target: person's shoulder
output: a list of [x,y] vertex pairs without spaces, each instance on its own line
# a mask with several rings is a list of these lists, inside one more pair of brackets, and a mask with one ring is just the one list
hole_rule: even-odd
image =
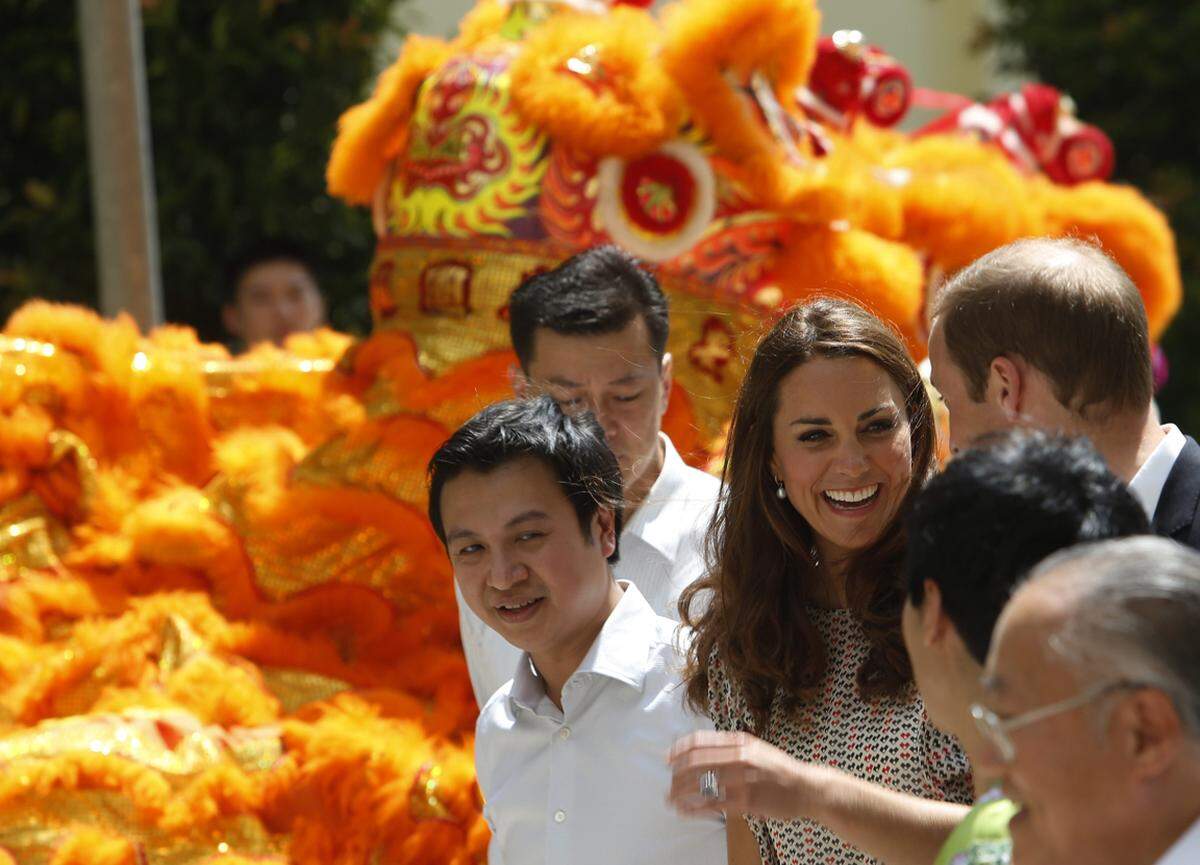
[[680,471],[681,477],[674,490],[670,508],[665,512],[670,514],[670,521],[680,533],[680,538],[689,537],[689,543],[706,532],[719,501],[721,485],[719,479],[708,473],[685,464]]
[[509,680],[494,693],[485,703],[481,709],[476,724],[476,736],[478,737],[508,730],[515,726],[517,719],[512,707],[511,692],[513,681]]
[[679,651],[680,645],[686,650],[687,642],[679,642],[682,634],[685,638],[691,631],[674,619],[656,614],[651,618],[647,617],[645,627],[650,637],[652,653]]
[[687,705],[686,674],[692,631],[684,625],[665,617],[655,616],[653,623],[653,631],[646,663],[646,676],[643,689],[655,711],[672,720],[668,722],[677,733],[700,729],[712,729],[712,725],[705,715],[699,715]]
[[1194,438],[1185,434],[1183,444],[1162,485],[1152,519],[1152,527],[1155,533],[1166,536],[1200,550],[1200,447]]
[[1196,473],[1200,473],[1200,447],[1195,438],[1188,434],[1184,433],[1184,443],[1176,460],[1175,466],[1182,466],[1185,471]]
[[673,619],[656,614],[652,618],[647,618],[646,625],[649,647],[647,662],[648,671],[660,671],[664,676],[678,678],[684,665],[691,636],[690,630]]
[[685,462],[680,471],[682,485],[690,494],[698,496],[713,502],[719,494],[721,483],[719,478],[708,472],[690,465]]
[[714,500],[720,489],[720,480],[716,476],[693,466],[682,458],[669,436],[665,432],[660,434],[667,444],[669,448],[668,464],[674,466],[672,472],[677,478],[677,485],[691,495],[700,495]]

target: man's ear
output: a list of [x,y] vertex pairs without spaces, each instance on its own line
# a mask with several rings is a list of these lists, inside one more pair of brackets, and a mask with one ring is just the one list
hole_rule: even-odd
[[1169,770],[1187,744],[1183,722],[1171,698],[1159,688],[1145,687],[1128,694],[1113,711],[1112,720],[1113,729],[1133,766],[1135,774],[1143,781],[1153,780]]
[[985,391],[985,399],[994,403],[1005,415],[1009,421],[1015,422],[1021,417],[1023,405],[1025,381],[1022,367],[1012,359],[1002,354],[992,359],[989,366],[987,383]]
[[595,524],[598,535],[598,541],[605,558],[610,557],[617,548],[617,540],[615,514],[611,509],[604,507],[599,507],[595,516]]
[[239,312],[235,304],[224,304],[221,309],[222,320],[225,330],[230,334],[236,337],[242,337],[242,324]]
[[523,399],[531,395],[532,388],[532,384],[522,369],[516,365],[510,365],[508,369],[510,384],[516,396]]
[[673,357],[670,352],[665,352],[662,358],[660,366],[660,378],[662,390],[662,398],[660,412],[660,417],[666,412],[669,402],[673,385]]
[[924,598],[918,610],[921,627],[921,639],[924,644],[931,647],[941,644],[950,632],[951,624],[945,612],[939,585],[934,581],[927,578],[924,582]]

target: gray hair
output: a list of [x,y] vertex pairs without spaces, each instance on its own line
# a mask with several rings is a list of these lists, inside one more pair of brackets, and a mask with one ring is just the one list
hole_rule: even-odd
[[1053,644],[1075,667],[1159,688],[1170,697],[1190,737],[1200,741],[1200,553],[1170,540],[1149,535],[1079,545],[1052,555],[1036,567],[1028,577],[1031,584],[1048,579],[1063,580],[1072,611],[1062,631],[1055,635]]

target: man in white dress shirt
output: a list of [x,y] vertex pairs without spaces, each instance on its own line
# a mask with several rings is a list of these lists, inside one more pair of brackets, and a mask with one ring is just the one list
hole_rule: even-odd
[[1200,554],[1168,539],[1141,536],[1082,545],[1056,554],[1040,564],[1013,597],[997,623],[982,682],[984,698],[972,711],[990,746],[977,770],[1000,778],[1005,792],[1022,810],[1010,821],[1014,861],[1046,861],[1100,865],[1190,865],[1200,862],[1200,610]]
[[[613,572],[637,587],[656,614],[678,620],[677,601],[681,591],[700,576],[704,566],[703,539],[720,488],[716,478],[686,465],[660,427],[672,386],[672,357],[666,350],[669,305],[656,280],[623,251],[609,245],[582,252],[554,270],[530,278],[515,291],[509,304],[510,332],[521,369],[513,371],[516,394],[549,393],[565,412],[592,411],[620,465],[625,495],[625,528],[620,539],[622,554]],[[475,694],[481,707],[511,676],[519,652],[471,611],[459,592],[460,631]]]
[[617,562],[622,518],[622,473],[592,415],[566,416],[550,397],[493,404],[470,420],[441,447],[430,463],[430,520],[448,552],[462,598],[483,622],[521,650],[507,683],[484,705],[476,728],[476,769],[491,835],[490,864],[716,865],[725,861],[724,822],[681,818],[665,802],[670,775],[665,758],[675,738],[712,725],[684,708],[679,676],[683,654],[675,642],[676,622],[656,615],[634,584],[614,579],[609,562]]
[[1088,438],[1145,507],[1154,532],[1200,548],[1200,446],[1172,424],[1160,425],[1152,406],[1153,388],[1147,318],[1140,292],[1121,267],[1096,246],[1073,239],[1028,238],[997,249],[960,271],[940,290],[934,306],[929,344],[932,383],[950,412],[950,446],[956,451],[984,433],[1021,425]]

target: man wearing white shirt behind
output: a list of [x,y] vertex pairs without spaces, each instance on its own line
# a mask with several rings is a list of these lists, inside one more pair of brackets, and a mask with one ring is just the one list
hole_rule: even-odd
[[971,710],[989,745],[975,770],[1000,780],[1006,795],[1022,807],[1008,825],[1013,841],[1013,861],[1048,861],[1094,865],[1194,865],[1200,861],[1200,580],[1200,553],[1167,539],[1143,536],[1073,547],[1042,562],[1016,592],[997,623],[981,683],[984,699]]
[[[580,253],[552,271],[529,278],[513,293],[509,306],[510,334],[521,369],[512,371],[516,394],[548,393],[566,413],[592,411],[620,465],[625,498],[625,526],[620,539],[622,555],[613,573],[637,587],[656,614],[678,620],[677,601],[681,591],[701,575],[704,566],[703,541],[719,490],[718,479],[686,465],[660,427],[672,386],[672,356],[665,350],[668,336],[668,301],[654,278],[618,247],[604,246]],[[471,611],[459,592],[460,631],[475,694],[480,706],[511,676],[519,652]]]
[[716,865],[725,861],[724,823],[680,817],[665,801],[670,775],[665,756],[677,737],[712,725],[684,708],[679,676],[682,658],[674,621],[656,615],[634,585],[615,580],[609,565],[619,560],[623,499],[621,470],[592,415],[566,416],[551,398],[543,397],[495,404],[476,415],[445,442],[430,462],[429,516],[445,546],[463,599],[483,622],[521,650],[507,683],[484,705],[476,727],[476,769],[492,840],[488,851],[491,864],[654,865],[669,863]]
[[1022,425],[1074,436],[1086,436],[1142,503],[1156,533],[1200,549],[1200,445],[1171,424],[1160,426],[1152,406],[1152,377],[1147,318],[1141,296],[1127,273],[1098,247],[1073,239],[1027,238],[992,251],[958,273],[939,291],[933,310],[929,347],[932,383],[949,411],[951,449],[964,447],[981,434]]

